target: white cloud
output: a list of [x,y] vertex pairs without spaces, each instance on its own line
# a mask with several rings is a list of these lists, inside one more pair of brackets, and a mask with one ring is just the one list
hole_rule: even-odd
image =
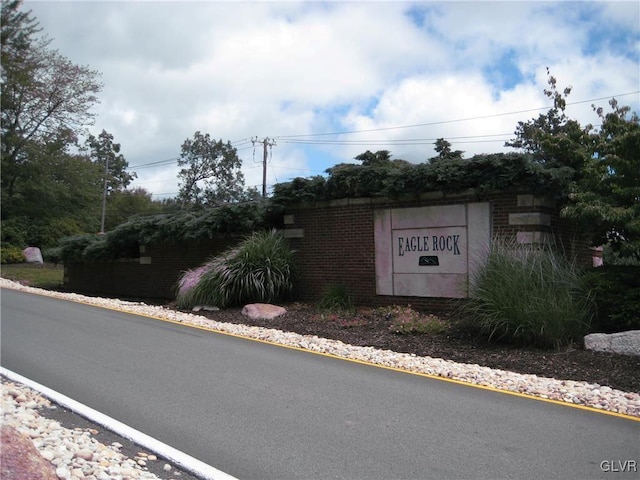
[[[27,2],[45,31],[55,38],[54,46],[73,61],[102,71],[104,86],[95,129],[111,131],[132,166],[179,156],[181,143],[199,130],[225,140],[381,128],[446,121],[474,117],[488,117],[481,120],[437,124],[414,129],[393,129],[340,137],[373,142],[354,146],[303,146],[281,141],[274,149],[268,172],[268,183],[317,173],[337,162],[348,161],[364,150],[390,149],[395,156],[419,161],[432,155],[432,146],[379,146],[372,141],[390,139],[475,137],[513,132],[517,121],[534,117],[537,113],[491,116],[549,105],[541,90],[546,87],[546,66],[550,67],[560,86],[573,85],[572,101],[636,91],[640,82],[638,2],[268,2]],[[137,183],[155,193],[177,192],[176,167],[140,168]],[[248,185],[262,184],[262,170],[251,149],[241,151]],[[452,144],[457,148],[472,153],[503,150],[502,142]],[[581,117],[594,121],[589,103],[569,107]],[[476,143],[496,137],[465,139]],[[624,97],[633,105],[638,105],[638,98]]]

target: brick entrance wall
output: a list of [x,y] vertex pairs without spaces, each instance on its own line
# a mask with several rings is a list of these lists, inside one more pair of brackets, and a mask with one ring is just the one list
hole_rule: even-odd
[[[378,209],[449,205],[480,202],[490,202],[492,236],[515,239],[522,243],[554,242],[562,246],[569,257],[576,258],[585,266],[591,266],[591,254],[586,243],[576,238],[575,232],[569,223],[561,218],[552,202],[526,193],[477,194],[473,193],[451,196],[436,191],[411,200],[369,199],[346,199],[288,208],[284,218],[284,233],[295,253],[297,275],[294,290],[294,299],[302,301],[313,302],[320,299],[328,287],[339,285],[345,286],[357,305],[379,306],[397,304],[436,311],[450,308],[456,299],[390,296],[376,294],[374,211]],[[139,258],[110,262],[94,262],[76,263],[65,266],[65,287],[76,292],[134,298],[174,299],[174,288],[181,271],[200,265],[211,257],[238,243],[244,236],[214,238],[208,241],[184,245],[151,245],[144,247]]]
[[484,202],[491,203],[492,238],[514,239],[523,244],[554,242],[564,247],[566,253],[588,266],[591,261],[588,245],[576,239],[570,225],[560,217],[551,201],[528,194],[511,193],[479,195],[474,193],[452,196],[439,193],[429,193],[418,199],[403,201],[392,201],[388,199],[347,199],[291,208],[285,217],[285,235],[296,252],[298,275],[295,286],[295,297],[303,301],[315,301],[322,297],[328,287],[340,285],[345,287],[357,305],[378,306],[397,304],[435,311],[450,309],[456,299],[376,295],[375,245],[374,240],[374,210],[389,208],[393,209]]
[[140,247],[140,257],[107,262],[82,262],[65,265],[64,284],[66,289],[79,293],[114,296],[125,298],[171,299],[175,297],[175,286],[182,271],[198,266],[211,257],[238,243],[242,237],[231,237],[225,236],[197,243],[183,244],[166,244]]

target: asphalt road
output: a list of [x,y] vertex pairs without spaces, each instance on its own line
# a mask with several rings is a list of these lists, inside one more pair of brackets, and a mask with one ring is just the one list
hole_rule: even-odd
[[640,422],[485,390],[256,342],[153,319],[5,289],[1,292],[1,365],[11,370],[77,400],[238,478],[275,479],[431,479],[465,478],[476,479],[536,479],[639,478],[628,463],[634,460],[640,469]]

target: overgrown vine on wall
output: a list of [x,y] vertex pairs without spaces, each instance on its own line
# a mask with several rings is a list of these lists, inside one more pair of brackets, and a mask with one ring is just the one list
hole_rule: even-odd
[[523,189],[531,193],[549,195],[559,199],[566,198],[574,172],[570,167],[550,167],[535,161],[527,154],[499,154],[475,155],[471,159],[455,158],[434,158],[429,163],[417,164],[392,160],[359,164],[339,164],[327,170],[328,177],[318,176],[298,178],[274,186],[273,196],[268,200],[235,204],[214,208],[148,216],[135,217],[102,236],[87,235],[65,238],[61,244],[61,257],[64,262],[138,257],[140,245],[187,242],[207,239],[220,234],[243,233],[280,226],[283,211],[289,206],[344,198],[381,197],[393,198],[416,196],[426,192],[440,191],[454,193],[473,189],[480,193],[503,191],[513,189]]
[[470,158],[433,159],[430,163],[414,164],[390,161],[386,163],[369,165],[341,164],[327,170],[328,177],[317,176],[308,178],[297,178],[292,181],[275,185],[272,202],[284,206],[345,198],[372,197],[398,198],[404,196],[417,196],[426,192],[440,191],[452,193],[473,189],[479,192],[503,191],[507,189],[521,188],[537,194],[551,195],[559,199],[566,197],[575,170],[568,167],[549,167],[534,161],[529,154],[499,153],[474,156]]
[[139,246],[144,245],[164,243],[173,244],[208,239],[221,234],[230,234],[247,233],[276,226],[280,216],[277,212],[278,208],[271,205],[267,202],[257,201],[205,209],[197,211],[184,211],[176,213],[134,217],[103,235],[83,235],[65,238],[60,245],[60,256],[64,262],[107,260],[119,258],[136,258],[139,254]]

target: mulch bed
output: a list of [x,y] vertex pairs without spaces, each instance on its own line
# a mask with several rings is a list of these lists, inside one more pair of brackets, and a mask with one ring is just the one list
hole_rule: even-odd
[[338,340],[351,345],[368,346],[421,356],[437,357],[463,363],[476,364],[493,368],[565,380],[585,381],[629,392],[640,392],[640,357],[611,354],[583,350],[581,345],[574,345],[557,350],[545,350],[490,343],[460,331],[450,324],[442,334],[398,334],[390,331],[391,319],[371,309],[358,311],[357,315],[323,313],[316,308],[303,304],[284,305],[288,311],[285,315],[269,321],[253,321],[241,315],[240,309],[226,309],[215,312],[199,312],[199,314],[216,321],[259,326]]

